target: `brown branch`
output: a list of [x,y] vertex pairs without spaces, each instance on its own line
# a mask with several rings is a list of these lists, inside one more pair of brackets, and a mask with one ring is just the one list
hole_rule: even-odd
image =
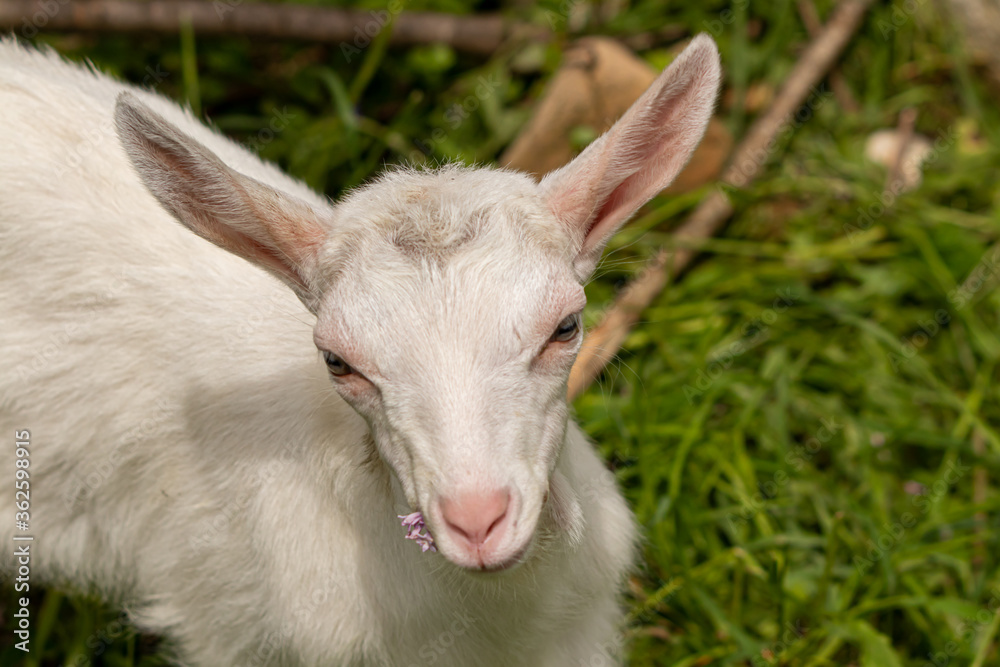
[[[801,57],[766,113],[756,120],[734,154],[734,158],[722,177],[724,184],[741,187],[751,183],[760,173],[782,128],[789,127],[795,111],[804,104],[813,90],[831,68],[857,29],[872,0],[841,0],[832,17]],[[568,396],[571,401],[586,389],[615,355],[641,313],[663,289],[668,279],[679,274],[695,256],[696,251],[689,242],[679,249],[661,249],[631,284],[621,292],[598,326],[591,331],[585,339],[569,380]],[[695,240],[707,238],[715,234],[733,213],[732,205],[721,188],[707,197],[674,234],[676,239]]]
[[[340,42],[345,49],[363,49],[389,20],[389,10],[362,11],[289,4],[245,3],[241,0],[151,0],[144,2],[125,0],[4,0],[0,5],[0,28],[28,38],[43,30],[72,31],[177,33],[186,18],[196,33],[207,35],[238,35],[335,43]],[[426,12],[402,12],[396,17],[389,42],[396,47],[437,42],[446,43],[463,52],[484,55],[493,54],[509,37],[543,39],[551,36],[547,30],[530,25],[509,22],[499,15],[459,16]]]

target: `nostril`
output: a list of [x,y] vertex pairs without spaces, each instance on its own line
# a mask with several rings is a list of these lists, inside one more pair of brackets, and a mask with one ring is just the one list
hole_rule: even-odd
[[503,513],[494,520],[487,529],[486,533],[486,537],[490,537],[488,536],[495,531],[493,530],[502,523],[506,516],[506,507]]
[[441,515],[448,528],[474,545],[482,544],[486,539],[500,531],[505,522],[510,503],[510,490],[505,489],[497,491],[465,493],[449,498],[443,498],[440,502]]

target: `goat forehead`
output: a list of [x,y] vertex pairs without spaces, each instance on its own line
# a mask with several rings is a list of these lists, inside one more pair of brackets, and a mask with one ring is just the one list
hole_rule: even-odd
[[568,238],[542,203],[536,183],[524,174],[487,168],[472,169],[450,165],[434,171],[395,170],[389,172],[373,183],[352,193],[339,206],[337,235],[354,240],[353,247],[362,247],[386,240],[414,260],[434,259],[445,260],[464,245],[487,236],[513,244],[519,241],[547,247],[556,251],[565,250]]
[[330,278],[327,283],[328,314],[319,323],[333,339],[349,344],[372,361],[404,362],[415,348],[455,350],[454,359],[464,354],[510,356],[537,334],[532,327],[550,327],[551,312],[580,289],[571,275],[569,239],[538,197],[534,181],[521,174],[494,170],[448,167],[432,172],[397,171],[352,194],[338,208],[329,254]]

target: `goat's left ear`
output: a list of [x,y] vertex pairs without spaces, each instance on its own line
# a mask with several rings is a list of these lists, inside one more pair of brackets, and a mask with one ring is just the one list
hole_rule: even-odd
[[704,133],[711,116],[721,79],[719,56],[714,42],[705,34],[696,37],[680,56],[658,78],[611,129],[591,144],[573,161],[543,178],[540,185],[552,213],[567,227],[578,242],[579,252],[573,265],[581,281],[592,273],[607,241],[641,206],[670,184],[686,163]]
[[289,285],[310,309],[314,309],[318,295],[313,281],[318,253],[327,236],[318,212],[304,202],[233,170],[207,148],[154,112],[128,92],[118,97],[115,113],[118,134],[129,158],[147,188],[166,210],[191,231],[219,246],[267,270]]

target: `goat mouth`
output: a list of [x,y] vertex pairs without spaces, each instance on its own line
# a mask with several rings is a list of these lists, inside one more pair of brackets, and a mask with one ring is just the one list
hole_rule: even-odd
[[497,574],[509,571],[515,569],[526,561],[533,542],[530,541],[512,555],[500,563],[482,564],[477,567],[467,569],[474,574],[481,575]]

